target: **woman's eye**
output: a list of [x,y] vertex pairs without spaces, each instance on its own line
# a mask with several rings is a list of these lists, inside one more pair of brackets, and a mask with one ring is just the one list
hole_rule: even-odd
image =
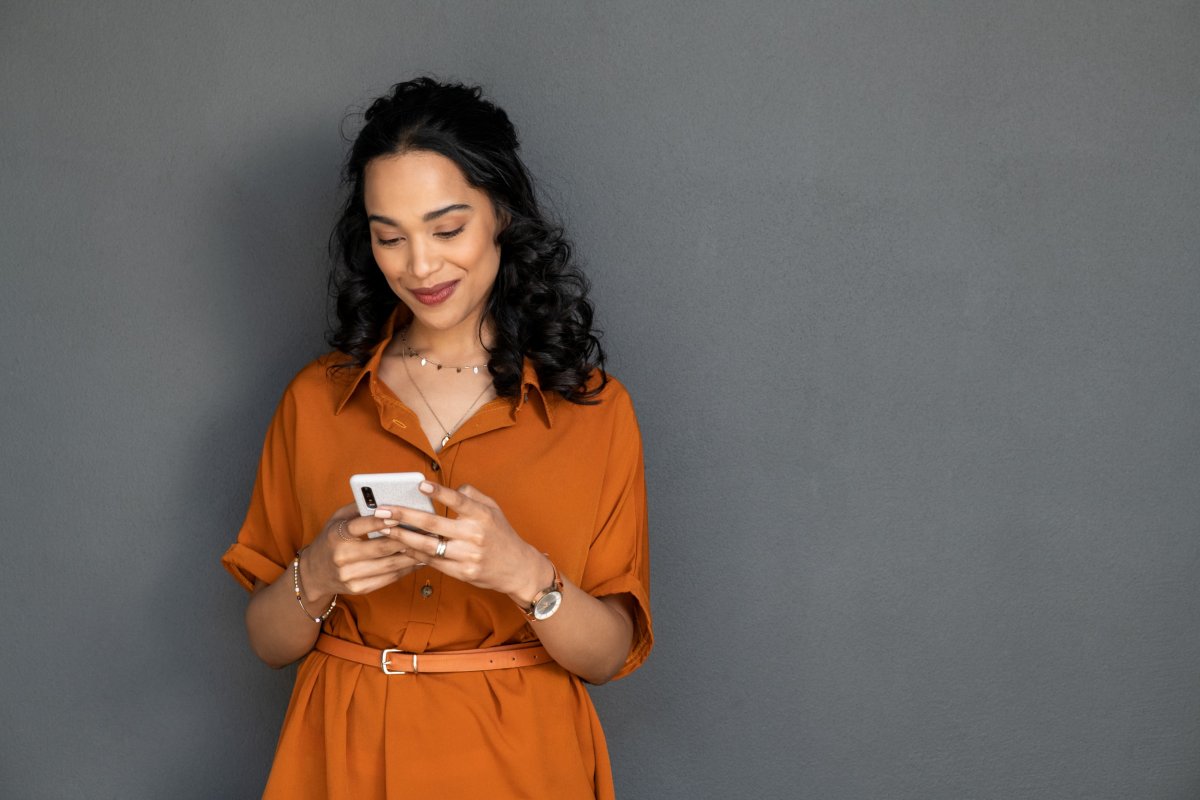
[[452,231],[440,232],[433,234],[437,237],[443,239],[452,239],[461,233],[465,229],[465,225]]
[[394,246],[402,240],[399,238],[385,239],[377,238],[377,243],[382,246],[388,246],[386,247]]

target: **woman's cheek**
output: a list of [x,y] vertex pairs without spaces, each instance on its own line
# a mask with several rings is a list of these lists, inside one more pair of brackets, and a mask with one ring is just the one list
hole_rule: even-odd
[[392,254],[378,247],[373,247],[372,250],[375,261],[377,265],[390,283],[394,283],[398,280],[399,270]]
[[445,251],[448,260],[465,268],[469,269],[472,265],[474,260],[477,256],[477,246],[474,242],[460,238],[452,243]]
[[486,235],[475,235],[471,240],[463,243],[463,252],[459,254],[460,262],[471,266],[483,266],[488,259],[494,259],[499,250],[498,244]]

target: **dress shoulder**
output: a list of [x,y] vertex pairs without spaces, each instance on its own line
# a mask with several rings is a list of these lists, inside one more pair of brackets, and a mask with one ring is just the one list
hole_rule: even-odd
[[332,351],[314,359],[302,367],[289,382],[283,392],[284,398],[296,403],[300,407],[310,408],[316,405],[335,405],[349,387],[361,375],[361,367],[349,366],[343,369],[333,368],[340,364],[347,363],[347,356],[337,351]]
[[593,371],[586,384],[588,390],[600,390],[586,403],[574,403],[553,392],[546,392],[547,401],[551,406],[555,415],[581,415],[586,418],[597,420],[608,418],[615,419],[635,417],[632,398],[626,386],[611,373],[606,373],[606,380],[601,388],[602,380],[599,371]]

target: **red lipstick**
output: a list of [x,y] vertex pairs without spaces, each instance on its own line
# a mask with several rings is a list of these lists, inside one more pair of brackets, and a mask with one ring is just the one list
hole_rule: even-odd
[[419,301],[426,305],[436,305],[441,303],[448,299],[453,293],[458,283],[458,280],[452,280],[430,287],[410,290]]

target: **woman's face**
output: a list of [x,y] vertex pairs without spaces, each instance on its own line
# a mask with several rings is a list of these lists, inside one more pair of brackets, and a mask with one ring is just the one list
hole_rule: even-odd
[[426,151],[411,151],[400,155],[377,158],[368,163],[364,172],[364,197],[374,257],[394,293],[414,314],[414,323],[440,331],[477,329],[499,267],[500,249],[497,239],[499,222],[488,194],[469,185],[459,167],[444,156]]

